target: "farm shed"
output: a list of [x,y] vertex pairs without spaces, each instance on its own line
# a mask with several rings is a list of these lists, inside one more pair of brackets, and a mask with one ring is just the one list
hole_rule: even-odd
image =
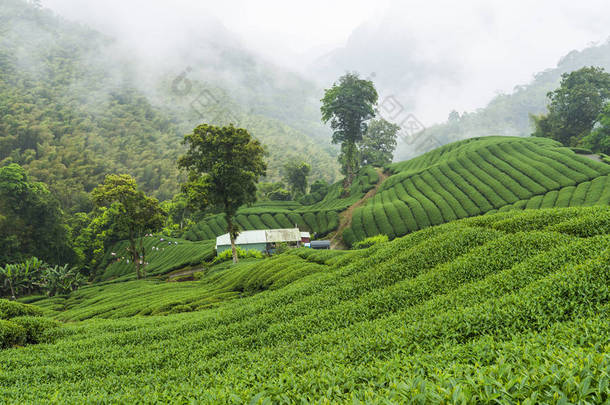
[[[266,253],[272,252],[278,243],[286,243],[292,246],[299,247],[301,243],[301,234],[298,228],[292,229],[279,229],[243,231],[241,231],[236,239],[236,246],[246,250],[257,250]],[[216,237],[216,245],[217,255],[226,250],[231,249],[229,234],[227,233]]]

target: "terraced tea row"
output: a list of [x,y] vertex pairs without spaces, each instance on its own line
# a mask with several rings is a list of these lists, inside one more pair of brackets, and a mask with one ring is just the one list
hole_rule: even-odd
[[[104,285],[97,304],[93,290],[84,293],[84,299],[67,297],[72,306],[55,316],[66,319],[94,316],[95,307],[107,309],[99,317],[126,316],[129,309],[143,308],[145,299],[129,301],[129,295],[177,296],[182,288],[187,307],[218,285],[235,294],[225,300],[220,297],[207,309],[187,313],[117,319],[96,319],[66,324],[51,343],[0,352],[3,398],[9,402],[133,402],[220,402],[224,403],[265,402],[407,402],[414,399],[424,402],[554,402],[558,401],[599,403],[607,400],[608,342],[610,338],[610,207],[592,207],[543,210],[512,211],[472,218],[428,228],[364,250],[347,252],[319,252],[302,249],[231,270],[220,269],[198,282],[176,283],[172,292],[155,282],[138,282],[125,289],[118,284]],[[310,274],[295,277],[296,263],[313,268]],[[257,286],[247,297],[236,299],[246,285]],[[270,287],[286,273],[289,281]],[[48,308],[49,299],[36,302]],[[159,285],[157,292],[144,291]],[[245,285],[243,275],[252,274]]]
[[[354,212],[352,226],[343,233],[343,239],[349,244],[377,234],[385,234],[392,238],[430,226],[498,210],[513,205],[520,207],[528,205],[542,207],[608,204],[608,189],[605,185],[610,166],[578,155],[549,139],[492,137],[476,141],[470,140],[444,147],[411,161],[393,165],[389,168],[394,174],[385,181],[374,198]],[[564,203],[573,190],[575,195]],[[539,205],[546,196],[545,206]],[[561,192],[562,199],[555,198]]]
[[[238,212],[236,221],[242,230],[290,228],[296,226],[305,231],[315,233],[318,237],[322,237],[336,229],[340,223],[338,213],[346,209],[357,201],[378,182],[379,177],[376,170],[370,166],[366,166],[360,171],[351,188],[349,197],[341,198],[342,190],[341,183],[334,184],[323,200],[312,205],[306,206],[292,201],[284,202],[262,202],[256,203],[249,207],[242,207]],[[207,218],[189,229],[184,238],[190,240],[200,240],[213,239],[222,234],[226,233],[226,220],[223,215],[215,215]]]

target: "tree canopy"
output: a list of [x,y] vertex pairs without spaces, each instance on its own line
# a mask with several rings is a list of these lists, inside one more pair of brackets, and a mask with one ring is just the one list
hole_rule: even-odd
[[548,109],[548,114],[534,118],[536,129],[533,135],[555,139],[567,146],[577,146],[581,144],[584,138],[589,135],[610,97],[610,74],[605,72],[603,68],[593,67],[585,67],[570,73],[563,74],[560,87],[547,95],[550,101]]
[[332,142],[341,145],[342,158],[340,162],[345,175],[344,188],[346,193],[351,184],[359,165],[357,158],[357,145],[362,139],[367,127],[367,121],[375,116],[374,108],[378,99],[378,95],[372,81],[359,78],[357,73],[348,73],[343,76],[330,88],[325,90],[321,108],[323,123],[329,123],[333,131]]
[[392,162],[394,151],[397,145],[397,134],[400,129],[398,125],[391,123],[384,119],[374,119],[369,122],[367,129],[359,146],[360,161],[362,166],[369,164],[377,166],[384,166]]
[[311,166],[305,162],[301,162],[291,161],[284,165],[284,176],[285,181],[289,184],[293,195],[305,195],[307,191],[308,183],[308,177],[311,172]]
[[75,262],[77,258],[72,245],[70,231],[64,222],[65,218],[57,200],[43,183],[32,181],[24,168],[17,164],[10,164],[0,168],[0,246],[0,265],[20,261],[35,255],[51,263],[58,264],[62,262]]
[[188,171],[188,182],[183,186],[190,196],[197,196],[201,206],[210,205],[226,215],[227,227],[231,240],[234,263],[238,260],[234,243],[238,230],[233,219],[240,206],[256,201],[257,184],[260,177],[265,175],[267,166],[264,160],[264,150],[260,142],[252,137],[246,129],[236,128],[232,125],[224,127],[219,127],[206,124],[202,124],[194,129],[193,133],[185,136],[184,142],[188,148],[187,152],[178,161],[178,166]]
[[142,245],[137,246],[137,239],[143,237],[145,233],[158,231],[163,226],[166,214],[161,208],[157,199],[149,197],[142,191],[138,189],[135,179],[128,175],[108,175],[103,183],[93,190],[92,195],[94,203],[101,208],[110,208],[113,213],[114,225],[116,231],[127,235],[129,242],[129,249],[135,266],[137,278],[141,278],[145,276],[143,269],[145,261],[145,252]]

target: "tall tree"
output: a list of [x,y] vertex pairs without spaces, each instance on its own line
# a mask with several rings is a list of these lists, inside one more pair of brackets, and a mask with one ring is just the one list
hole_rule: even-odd
[[306,194],[308,185],[308,179],[307,179],[311,172],[311,166],[305,162],[298,162],[293,161],[284,165],[284,179],[289,185],[294,196],[298,194],[302,195]]
[[397,145],[397,134],[400,129],[398,125],[391,123],[384,119],[370,120],[366,133],[363,135],[363,139],[359,146],[360,161],[363,166],[369,164],[377,166],[384,166],[392,162],[394,151]]
[[178,159],[178,166],[188,171],[189,180],[184,187],[191,200],[197,199],[199,204],[203,208],[209,205],[226,214],[227,228],[230,237],[234,264],[238,261],[235,241],[238,231],[234,218],[239,206],[256,201],[257,184],[260,177],[265,175],[267,166],[264,160],[264,150],[260,142],[252,137],[246,129],[236,128],[232,125],[225,127],[220,127],[203,124],[194,129],[193,133],[185,136],[184,142],[188,147],[187,153]]
[[603,68],[593,67],[585,67],[570,73],[563,74],[560,87],[546,96],[550,99],[549,111],[547,115],[533,117],[536,129],[533,135],[551,138],[556,140],[567,146],[577,146],[591,131],[605,105],[610,99],[610,74],[605,72]]
[[[137,279],[145,277],[143,266],[145,259],[145,250],[141,238],[145,233],[158,231],[163,226],[166,214],[161,208],[157,199],[149,197],[142,191],[138,189],[135,179],[127,174],[121,175],[107,175],[104,182],[92,191],[93,202],[100,208],[109,208],[116,213],[113,221],[116,231],[127,235],[129,243],[129,251],[135,266]],[[136,241],[140,238],[139,247]]]
[[375,116],[374,107],[378,99],[378,95],[372,81],[362,79],[355,73],[348,73],[339,79],[330,89],[326,88],[321,107],[322,119],[323,123],[329,123],[333,131],[332,142],[341,145],[342,159],[340,159],[345,177],[344,184],[344,194],[347,194],[359,165],[357,145],[362,139],[367,127],[367,121]]

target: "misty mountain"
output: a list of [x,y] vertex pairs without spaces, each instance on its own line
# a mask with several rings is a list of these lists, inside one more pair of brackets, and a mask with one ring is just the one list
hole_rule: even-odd
[[[269,153],[269,179],[278,180],[281,166],[290,159],[304,159],[313,165],[313,177],[333,181],[338,173],[335,149],[330,145],[315,109],[316,88],[307,82],[261,61],[244,51],[236,40],[228,40],[229,34],[206,42],[209,36],[189,36],[198,47],[159,46],[159,52],[139,53],[113,38],[81,24],[68,21],[34,4],[18,0],[4,0],[0,5],[0,165],[14,162],[25,166],[34,178],[45,182],[58,193],[64,206],[77,207],[85,203],[84,194],[100,182],[106,173],[128,173],[134,175],[144,189],[161,199],[169,198],[178,191],[179,175],[175,162],[182,151],[181,137],[199,123],[206,122],[224,125],[230,123],[246,127],[266,146]],[[187,82],[177,83],[181,73],[187,70]]]
[[[548,101],[547,93],[555,89],[559,86],[562,74],[574,71],[586,66],[593,66],[602,67],[610,72],[610,40],[601,45],[589,47],[581,51],[574,50],[563,57],[556,66],[535,74],[534,79],[528,84],[517,86],[511,94],[499,94],[491,100],[488,105],[473,112],[453,113],[445,123],[429,127],[422,133],[422,137],[434,139],[433,144],[445,144],[458,140],[474,137],[493,135],[520,136],[529,136],[533,131],[533,125],[529,115],[546,113]],[[413,151],[404,144],[396,154],[396,159],[402,160],[413,156]]]

